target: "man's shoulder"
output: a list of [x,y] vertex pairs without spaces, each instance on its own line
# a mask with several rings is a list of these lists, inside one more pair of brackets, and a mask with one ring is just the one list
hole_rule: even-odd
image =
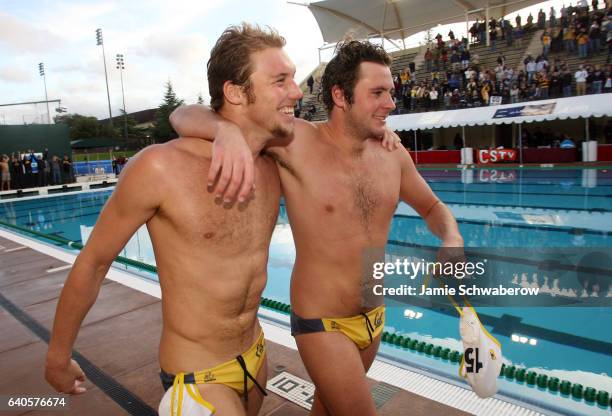
[[138,171],[140,175],[149,173],[153,174],[165,170],[172,160],[178,156],[178,151],[171,141],[163,144],[156,144],[148,146],[129,159],[128,164],[132,169],[132,171]]

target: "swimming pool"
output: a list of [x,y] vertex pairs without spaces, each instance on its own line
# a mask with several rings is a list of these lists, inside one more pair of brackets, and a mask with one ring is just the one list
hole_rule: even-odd
[[[420,171],[437,195],[447,204],[456,216],[467,248],[511,248],[591,248],[609,252],[612,227],[612,171],[603,169],[560,170],[524,169],[431,170]],[[612,322],[612,309],[605,307],[484,307],[478,309],[483,324],[502,344],[506,364],[587,386],[612,393],[612,333],[609,329]],[[0,202],[0,220],[36,231],[85,243],[110,190],[59,196]],[[388,299],[386,332],[453,350],[461,350],[456,311],[451,308],[416,306]],[[269,281],[264,293],[266,298],[289,303],[289,278],[295,255],[292,236],[285,210],[282,206],[271,244],[269,266]],[[566,413],[583,414],[607,414],[610,409],[578,399],[506,377],[499,377],[500,391],[508,395]],[[410,207],[400,203],[392,224],[387,251],[400,255],[406,250],[434,248],[439,243]],[[384,342],[380,354],[397,362],[457,380],[457,366],[430,355]],[[145,228],[141,228],[126,246],[121,255],[154,265],[153,251]],[[510,271],[521,259],[508,259],[504,266]],[[540,272],[538,284],[543,285],[545,276]],[[534,283],[530,272],[529,282]]]

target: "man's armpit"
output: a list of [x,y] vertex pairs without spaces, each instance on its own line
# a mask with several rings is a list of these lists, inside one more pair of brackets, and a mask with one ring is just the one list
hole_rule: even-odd
[[289,164],[287,160],[283,159],[281,156],[274,152],[269,150],[264,150],[264,154],[270,157],[276,162],[278,166],[286,170],[293,176],[297,179],[299,180],[300,179],[295,169]]

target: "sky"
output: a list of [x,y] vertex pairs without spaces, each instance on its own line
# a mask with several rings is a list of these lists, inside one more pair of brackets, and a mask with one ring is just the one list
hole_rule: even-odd
[[[116,54],[124,54],[125,69],[123,73],[126,107],[129,113],[159,106],[162,101],[166,82],[171,81],[177,96],[187,103],[194,103],[201,92],[205,103],[209,102],[206,68],[209,53],[217,38],[227,26],[245,21],[272,26],[287,39],[286,51],[297,66],[296,81],[302,81],[319,63],[318,48],[324,44],[314,17],[306,7],[279,0],[240,1],[233,0],[0,0],[0,104],[45,100],[44,82],[38,71],[38,63],[44,63],[49,100],[59,99],[68,112],[104,118],[109,117],[102,48],[96,45],[96,28],[102,28],[112,114],[117,115],[123,106],[119,71],[116,67]],[[10,107],[0,107],[0,124],[45,123],[47,118],[45,104]],[[553,0],[520,13],[536,12],[541,6],[547,11],[552,3],[559,9],[563,1]],[[418,34],[407,42],[414,45],[423,39],[423,34]],[[466,30],[464,23],[456,26],[455,33]],[[56,102],[50,105],[51,119],[55,114]]]

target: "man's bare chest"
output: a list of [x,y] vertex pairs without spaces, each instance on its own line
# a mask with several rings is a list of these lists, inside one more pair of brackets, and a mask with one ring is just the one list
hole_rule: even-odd
[[291,193],[299,206],[310,207],[309,212],[313,212],[321,223],[330,222],[330,225],[342,225],[346,227],[358,227],[366,231],[373,231],[381,225],[387,224],[394,212],[399,199],[400,179],[400,172],[391,164],[385,166],[376,158],[366,158],[348,161],[336,158],[328,157],[311,164],[300,164],[297,170],[300,174],[299,192]]

